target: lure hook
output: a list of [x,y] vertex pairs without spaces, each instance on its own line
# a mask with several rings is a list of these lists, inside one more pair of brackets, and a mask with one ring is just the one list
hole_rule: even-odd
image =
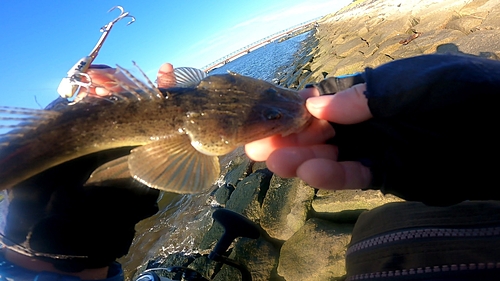
[[[118,8],[121,12],[119,16],[101,28],[100,30],[102,34],[97,43],[88,56],[81,58],[67,73],[67,77],[63,78],[57,90],[60,96],[66,98],[70,98],[74,96],[80,87],[89,87],[92,82],[86,72],[96,57],[114,24],[119,21],[125,18],[130,18],[130,21],[126,24],[129,25],[135,21],[135,17],[131,16],[128,11],[127,13],[122,6],[113,6],[108,12],[108,13]],[[88,82],[82,82],[82,77],[86,78]]]
[[119,9],[121,12],[119,16],[109,23],[103,27],[101,28],[101,32],[103,32],[107,30],[109,31],[114,24],[119,21],[123,19],[128,17],[132,19],[126,24],[129,25],[135,22],[135,17],[130,15],[129,12],[125,12],[123,7],[121,6],[113,6],[108,12],[108,13],[116,9]]

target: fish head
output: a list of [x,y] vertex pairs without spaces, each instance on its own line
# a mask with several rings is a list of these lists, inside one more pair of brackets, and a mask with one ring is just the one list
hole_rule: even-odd
[[299,131],[309,124],[312,118],[305,106],[305,100],[296,91],[278,86],[269,82],[233,73],[219,75],[212,75],[205,78],[196,86],[197,90],[206,94],[209,98],[208,106],[201,111],[188,113],[188,118],[185,129],[191,139],[191,143],[198,151],[210,155],[221,155],[229,153],[237,147],[259,139],[278,134],[285,136]]

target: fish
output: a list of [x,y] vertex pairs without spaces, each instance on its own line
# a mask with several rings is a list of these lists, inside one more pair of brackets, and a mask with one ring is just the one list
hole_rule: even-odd
[[133,85],[121,84],[119,79],[114,81],[127,90],[113,94],[105,98],[89,97],[56,110],[0,107],[0,129],[11,129],[0,136],[0,190],[10,188],[50,168],[73,159],[96,152],[123,147],[133,147],[128,155],[113,160],[96,169],[89,178],[86,184],[99,184],[109,179],[130,177],[152,188],[178,193],[199,193],[209,189],[219,176],[220,170],[218,158],[247,143],[276,134],[287,135],[301,131],[313,120],[305,106],[305,100],[294,90],[281,87],[269,82],[233,73],[210,75],[196,68],[183,67],[174,69],[177,84],[170,88],[157,88],[149,81],[143,82],[122,68],[118,69],[133,81]]

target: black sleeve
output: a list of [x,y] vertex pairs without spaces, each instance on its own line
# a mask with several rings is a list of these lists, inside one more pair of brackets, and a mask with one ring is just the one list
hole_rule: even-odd
[[[5,220],[2,242],[9,247],[18,247],[15,245],[24,245],[32,251],[46,254],[40,258],[52,263],[57,269],[65,271],[77,271],[87,268],[96,268],[106,266],[127,253],[135,235],[135,225],[140,221],[155,214],[158,210],[157,200],[159,195],[159,190],[149,188],[131,178],[109,181],[100,186],[84,185],[93,170],[104,163],[128,154],[132,147],[124,147],[91,154],[60,164],[30,178],[12,188],[9,192],[8,208],[0,218]],[[58,259],[53,256],[67,256],[71,258]]]
[[426,55],[392,62],[374,69],[367,68],[364,75],[367,86],[366,96],[374,118],[360,124],[350,125],[332,124],[337,132],[333,142],[339,149],[339,161],[355,160],[360,161],[371,168],[373,176],[372,188],[397,195],[407,200],[416,200],[433,205],[447,205],[466,200],[491,199],[500,200],[497,181],[500,138],[498,133],[500,85],[500,62],[470,56],[454,55]]

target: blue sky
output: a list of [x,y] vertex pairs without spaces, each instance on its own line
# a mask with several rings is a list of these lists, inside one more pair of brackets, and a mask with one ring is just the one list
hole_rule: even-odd
[[122,5],[137,21],[127,27],[127,19],[114,26],[94,63],[107,64],[113,66],[117,64],[128,69],[133,69],[133,60],[154,80],[158,67],[165,62],[171,62],[175,67],[188,66],[200,68],[242,47],[274,33],[305,21],[334,12],[352,2],[351,0],[280,0],[276,1],[262,0],[240,1],[217,0],[179,1],[166,0],[160,1],[139,1],[125,0],[115,1],[101,0],[77,1],[73,0],[35,1],[19,0],[21,1],[0,1],[0,106],[13,106],[33,108],[41,108],[57,97],[57,86],[68,70],[81,58],[89,54],[101,35],[99,29],[119,15],[120,11],[116,10],[107,13],[110,8],[116,5]]

